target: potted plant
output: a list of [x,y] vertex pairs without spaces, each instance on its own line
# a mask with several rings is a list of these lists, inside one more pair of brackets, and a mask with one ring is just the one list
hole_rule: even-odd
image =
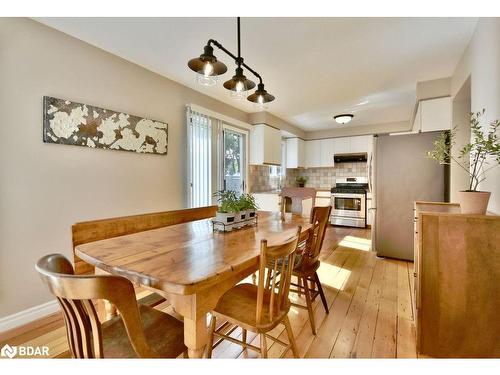
[[428,156],[442,164],[448,164],[452,161],[465,170],[469,175],[469,185],[467,190],[459,192],[459,201],[462,213],[469,214],[485,214],[486,212],[491,192],[483,191],[478,191],[479,184],[486,179],[486,172],[500,164],[500,147],[499,138],[497,132],[500,127],[500,120],[491,121],[488,131],[483,131],[479,120],[480,116],[484,114],[484,109],[480,112],[470,113],[471,141],[460,150],[458,158],[451,154],[451,149],[455,145],[456,129],[455,127],[448,136],[445,132],[434,142],[434,149],[428,152]]
[[228,191],[220,190],[213,194],[216,197],[219,204],[218,209],[216,215],[216,221],[222,224],[216,224],[216,228],[221,230],[230,231],[234,228],[237,222],[238,218],[237,218],[239,210],[238,199],[235,192],[230,190]]
[[[247,220],[255,218],[256,212],[257,208],[258,210],[258,205],[256,204],[255,199],[251,194],[242,194],[239,199],[239,204],[241,212],[244,212]],[[246,221],[246,225],[250,225],[253,224],[252,221]]]
[[307,177],[303,176],[298,176],[296,179],[297,186],[300,187],[304,187],[307,181]]

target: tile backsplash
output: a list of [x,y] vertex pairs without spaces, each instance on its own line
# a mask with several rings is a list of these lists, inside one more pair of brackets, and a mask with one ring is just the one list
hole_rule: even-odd
[[296,186],[295,179],[299,176],[303,176],[307,178],[306,187],[313,187],[317,189],[329,189],[335,185],[335,177],[367,177],[367,162],[353,162],[351,163],[339,163],[330,168],[317,168],[295,169],[287,169],[285,186]]
[[276,190],[280,188],[280,176],[272,175],[273,168],[277,168],[264,165],[249,165],[249,178],[248,187],[250,192],[262,192],[267,191]]
[[[367,162],[353,162],[351,163],[337,163],[334,167],[328,168],[312,168],[286,169],[286,177],[283,181],[282,186],[296,186],[296,178],[299,176],[304,176],[308,179],[305,186],[308,187],[313,187],[317,189],[329,189],[335,185],[335,177],[367,177]],[[271,174],[273,167],[262,165],[249,165],[249,182],[248,184],[250,192],[260,192],[276,190],[280,188],[280,177]]]

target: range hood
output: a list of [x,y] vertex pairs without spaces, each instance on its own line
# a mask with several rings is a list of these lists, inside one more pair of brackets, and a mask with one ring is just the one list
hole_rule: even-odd
[[334,154],[334,162],[336,163],[351,162],[366,162],[367,160],[367,153],[351,153],[347,154]]

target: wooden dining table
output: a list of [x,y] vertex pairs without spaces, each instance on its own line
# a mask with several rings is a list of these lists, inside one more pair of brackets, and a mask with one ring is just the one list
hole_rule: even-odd
[[258,269],[261,239],[266,239],[270,245],[283,242],[295,235],[297,226],[302,226],[301,240],[306,239],[308,230],[311,226],[308,218],[295,214],[282,216],[277,212],[258,212],[257,224],[226,233],[214,231],[210,219],[189,222],[83,244],[75,247],[75,254],[84,261],[106,273],[123,276],[135,283],[153,290],[166,298],[172,305],[175,311],[183,317],[184,325],[184,339],[190,358],[199,358],[203,356],[207,340],[207,315],[216,305],[221,296],[232,287],[253,273]]

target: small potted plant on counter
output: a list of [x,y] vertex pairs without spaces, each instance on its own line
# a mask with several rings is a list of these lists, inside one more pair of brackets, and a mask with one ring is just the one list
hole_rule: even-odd
[[300,187],[304,187],[307,181],[307,177],[303,176],[298,176],[296,179],[297,186]]
[[239,201],[237,197],[235,192],[230,190],[228,191],[220,190],[213,194],[216,197],[219,204],[218,209],[216,215],[216,219],[215,228],[219,230],[231,231],[235,226],[238,221],[239,209]]
[[449,136],[444,132],[434,143],[434,149],[428,152],[428,156],[442,164],[450,164],[452,160],[469,174],[469,185],[467,190],[459,192],[459,196],[461,212],[467,214],[485,214],[486,212],[491,192],[485,191],[478,191],[479,184],[486,179],[486,172],[500,164],[500,146],[499,137],[497,133],[500,127],[500,120],[491,121],[488,131],[483,131],[479,121],[480,116],[484,114],[484,108],[482,112],[470,113],[471,141],[461,148],[457,159],[452,153],[451,150],[456,143],[456,127],[451,131]]

